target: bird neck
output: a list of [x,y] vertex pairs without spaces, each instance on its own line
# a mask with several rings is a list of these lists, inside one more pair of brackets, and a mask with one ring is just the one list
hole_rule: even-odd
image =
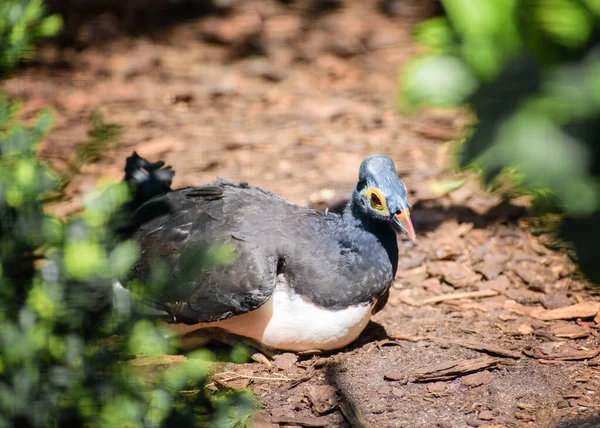
[[342,221],[346,227],[354,228],[358,228],[372,233],[378,235],[381,233],[390,233],[391,225],[374,218],[368,214],[365,208],[361,203],[361,199],[356,188],[353,192],[352,199],[345,209],[342,216]]
[[387,253],[394,276],[397,268],[398,254],[397,238],[394,229],[390,223],[373,218],[366,213],[365,208],[361,204],[358,193],[355,189],[352,200],[345,209],[341,217],[342,226],[339,231],[339,239],[347,245],[354,246],[363,252],[374,255],[375,260],[370,260],[374,263],[379,263],[380,253],[375,248],[380,248]]

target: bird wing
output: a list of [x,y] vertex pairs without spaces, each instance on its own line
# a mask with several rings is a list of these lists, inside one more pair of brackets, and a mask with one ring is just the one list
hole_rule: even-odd
[[[281,197],[252,186],[232,183],[219,179],[213,185],[177,190],[149,200],[138,209],[134,216],[139,219],[151,219],[139,226],[133,236],[141,246],[141,257],[134,269],[134,276],[145,280],[149,297],[154,307],[167,311],[177,322],[192,323],[216,321],[256,309],[269,299],[275,286],[277,277],[277,257],[254,239],[247,239],[250,231],[244,217],[260,215],[270,203],[284,201]],[[224,249],[234,250],[230,262],[222,264]],[[158,210],[159,216],[151,214]]]

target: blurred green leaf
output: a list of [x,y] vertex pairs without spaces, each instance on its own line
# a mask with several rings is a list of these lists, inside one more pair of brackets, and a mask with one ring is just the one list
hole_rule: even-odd
[[436,17],[420,23],[416,27],[414,33],[414,38],[417,42],[419,44],[429,49],[431,53],[439,54],[443,53],[445,54],[454,53],[452,52],[458,48],[454,39],[454,35],[445,17]]
[[576,0],[538,0],[535,10],[536,17],[542,29],[552,37],[557,42],[571,48],[576,48],[582,46],[588,39],[592,30],[592,22],[584,7]]
[[441,196],[452,192],[458,189],[463,185],[465,181],[463,178],[459,180],[451,180],[439,181],[432,183],[428,188],[434,193]]
[[169,353],[170,349],[168,342],[153,325],[149,320],[141,320],[136,322],[132,330],[131,336],[129,340],[129,349],[131,353],[135,355],[144,354],[152,355]]
[[438,55],[418,57],[406,66],[403,77],[403,99],[405,107],[410,108],[420,105],[445,107],[461,103],[477,89],[477,79],[465,64],[456,57]]
[[[37,146],[50,129],[53,119],[51,111],[40,111],[33,125],[23,123],[16,117],[21,104],[0,93],[0,426],[198,426],[200,412],[207,422],[216,415],[233,426],[243,424],[254,407],[251,396],[232,395],[227,400],[211,396],[204,388],[212,355],[207,351],[198,351],[170,377],[157,376],[156,382],[145,382],[144,375],[122,361],[133,353],[154,355],[172,352],[175,344],[162,329],[130,310],[119,312],[119,298],[112,293],[112,282],[119,277],[127,277],[139,253],[137,245],[124,239],[117,229],[115,219],[131,196],[127,185],[106,183],[87,199],[81,216],[62,220],[46,212],[50,198],[60,198],[60,188],[76,175],[84,164],[99,158],[120,135],[121,126],[106,122],[97,112],[90,116],[89,140],[79,145],[65,177],[61,177],[37,156]],[[41,37],[56,35],[63,23],[58,15],[46,16],[43,0],[7,0],[0,3],[0,78],[4,77],[22,61],[32,56],[34,43]],[[145,285],[139,279],[126,284],[133,292],[123,291],[131,301],[149,289],[162,287],[169,277],[168,263],[160,259],[153,267],[153,275]],[[236,257],[232,247],[226,245],[207,248],[195,257],[195,263],[207,268],[213,264],[225,265]],[[167,390],[167,386],[183,386],[195,383],[196,394],[183,394],[179,389]]]
[[109,264],[113,278],[122,278],[127,275],[139,256],[139,249],[137,244],[132,241],[126,241],[118,244],[111,252],[109,258]]
[[257,406],[256,400],[248,393],[240,393],[233,392],[229,393],[223,393],[217,398],[215,412],[210,427],[227,428],[242,427],[246,425]]
[[587,176],[590,165],[590,157],[585,146],[564,133],[548,119],[533,112],[522,111],[502,125],[498,137],[499,141],[498,145],[483,156],[481,161],[485,164],[490,157],[498,157],[505,165],[518,165],[524,174],[526,183],[531,187],[552,189],[555,194],[559,197],[566,212],[578,215],[588,214],[599,208],[595,185]]
[[583,4],[588,7],[591,11],[597,15],[600,15],[600,0],[582,0]]
[[69,277],[80,280],[85,280],[98,273],[105,274],[107,258],[104,249],[96,243],[89,241],[82,241],[80,242],[70,242],[65,246],[64,257],[64,264],[65,274]]
[[[419,25],[414,38],[432,52],[451,52],[455,63],[419,66],[420,56],[407,64],[401,98],[408,110],[430,105],[456,106],[464,103],[464,93],[477,118],[464,143],[459,146],[457,159],[460,167],[477,167],[485,181],[496,191],[506,191],[508,180],[515,194],[527,193],[535,197],[535,207],[564,217],[561,236],[574,242],[579,262],[585,273],[600,282],[599,259],[594,260],[595,244],[600,238],[600,228],[593,222],[600,222],[600,146],[598,142],[600,125],[600,2],[595,0],[491,0],[474,5],[470,0],[441,0],[446,14]],[[448,71],[452,81],[447,82],[437,76]],[[447,41],[453,41],[451,51],[447,51]]]
[[61,30],[63,25],[63,21],[61,15],[55,14],[44,18],[41,23],[39,28],[39,32],[40,36],[45,37],[52,37],[57,35]]

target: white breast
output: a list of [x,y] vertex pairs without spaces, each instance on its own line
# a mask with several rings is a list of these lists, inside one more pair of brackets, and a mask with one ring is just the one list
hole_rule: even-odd
[[[242,319],[238,317],[231,319],[229,331],[255,339],[266,345],[279,349],[292,351],[313,350],[330,350],[340,348],[350,343],[358,337],[368,323],[371,315],[371,304],[356,305],[340,310],[329,310],[315,305],[289,290],[276,289],[270,301],[257,310],[245,315],[246,319]],[[266,322],[253,323],[254,317],[264,318]]]
[[270,300],[256,310],[221,321],[194,325],[178,325],[174,326],[178,334],[185,334],[205,327],[219,327],[237,335],[248,337],[273,348],[292,351],[317,350],[331,350],[340,348],[354,341],[367,325],[371,316],[373,304],[361,304],[338,310],[332,310],[320,307],[308,301],[283,284],[278,284]]

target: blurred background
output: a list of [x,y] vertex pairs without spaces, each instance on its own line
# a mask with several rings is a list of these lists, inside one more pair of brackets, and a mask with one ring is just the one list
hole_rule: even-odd
[[[125,158],[134,150],[151,161],[163,160],[176,169],[174,187],[205,184],[217,176],[263,186],[298,204],[336,210],[346,202],[355,183],[360,160],[375,152],[391,156],[410,193],[415,227],[423,239],[403,266],[411,270],[427,260],[456,260],[466,244],[450,242],[441,231],[463,227],[489,230],[500,224],[539,236],[522,247],[538,258],[543,243],[578,265],[556,270],[557,279],[574,274],[579,285],[600,280],[600,261],[595,246],[600,237],[600,149],[596,143],[600,130],[600,2],[596,0],[491,0],[477,3],[467,0],[5,0],[0,6],[0,231],[2,351],[0,362],[0,425],[45,425],[48,421],[147,424],[197,422],[199,406],[218,427],[246,419],[257,403],[243,391],[220,396],[172,394],[172,390],[207,379],[207,367],[194,359],[141,393],[135,377],[114,368],[118,358],[143,352],[160,355],[174,352],[150,323],[132,323],[108,301],[111,277],[125,275],[137,257],[137,247],[117,235],[113,222],[130,195],[121,183]],[[97,354],[98,341],[117,332],[122,339]],[[108,381],[89,387],[99,372],[112,374]],[[517,272],[514,280],[522,287],[534,281]],[[68,410],[56,415],[55,406],[59,400]],[[28,330],[22,346],[11,345]],[[31,402],[37,403],[34,413],[25,412]],[[147,414],[148,396],[155,404]]]

